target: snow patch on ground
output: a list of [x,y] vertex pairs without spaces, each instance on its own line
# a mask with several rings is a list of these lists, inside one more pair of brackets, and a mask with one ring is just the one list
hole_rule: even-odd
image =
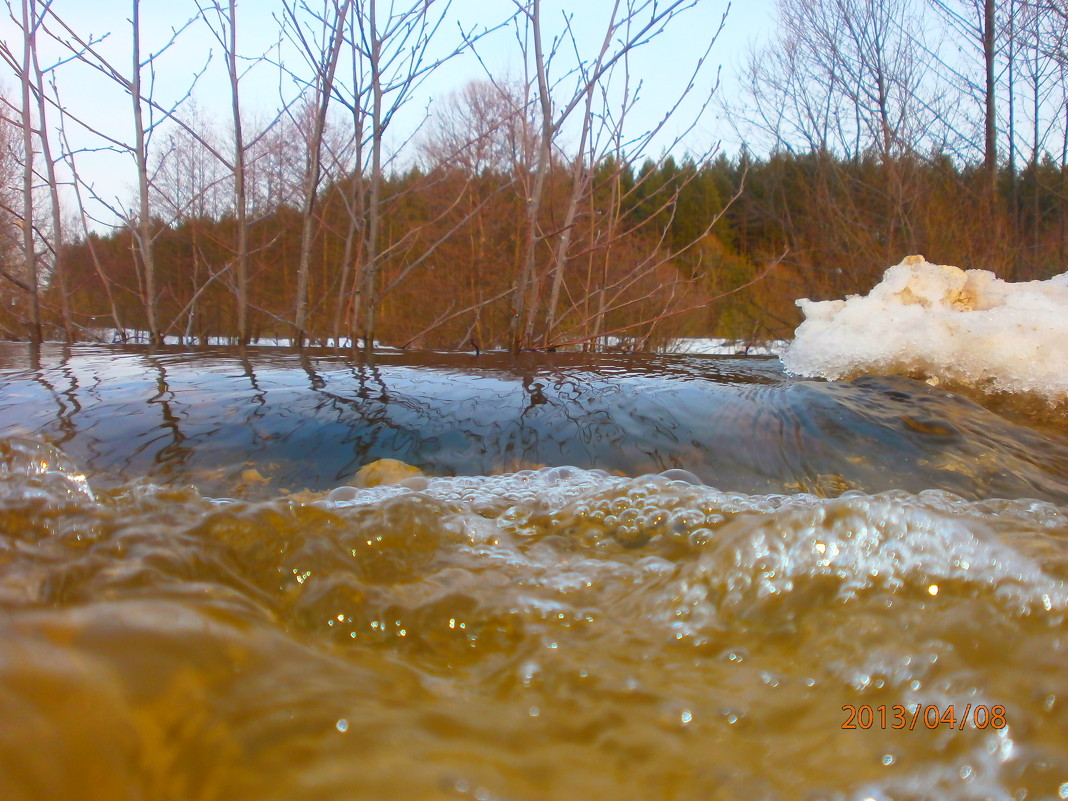
[[906,374],[973,386],[984,391],[1036,394],[1056,403],[1068,400],[1068,272],[1043,281],[1008,283],[989,271],[931,264],[923,256],[911,256],[886,271],[882,280],[868,295],[828,301],[797,300],[806,318],[796,331],[795,338],[780,356],[788,373],[834,380],[862,374]]

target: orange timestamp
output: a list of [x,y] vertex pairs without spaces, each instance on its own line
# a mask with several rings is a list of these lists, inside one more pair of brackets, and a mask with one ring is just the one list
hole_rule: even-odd
[[931,730],[945,727],[962,731],[969,725],[975,729],[1004,729],[1007,725],[1006,711],[1003,705],[977,705],[967,704],[959,716],[956,705],[951,704],[943,708],[936,705],[915,704],[910,707],[902,705],[863,705],[859,706],[845,705],[841,709],[848,715],[841,728],[850,730],[875,728],[914,731],[919,726]]

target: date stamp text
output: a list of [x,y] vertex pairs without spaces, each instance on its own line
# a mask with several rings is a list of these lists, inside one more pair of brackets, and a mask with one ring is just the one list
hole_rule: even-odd
[[962,708],[952,704],[945,707],[934,705],[916,704],[907,707],[903,705],[864,705],[858,706],[846,705],[841,708],[847,717],[841,729],[868,729],[875,728],[913,731],[919,728],[933,729],[946,728],[962,731],[968,727],[980,730],[1006,728],[1007,722],[1005,707],[1000,705],[976,705],[968,704]]

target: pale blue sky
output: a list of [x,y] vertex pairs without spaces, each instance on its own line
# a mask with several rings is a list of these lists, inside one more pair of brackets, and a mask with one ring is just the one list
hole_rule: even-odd
[[[694,60],[705,48],[727,6],[726,0],[703,0],[700,5],[634,59],[634,73],[643,80],[643,113],[653,125],[689,76]],[[114,83],[80,65],[67,65],[58,75],[61,100],[72,112],[120,139],[130,138],[130,100]],[[734,0],[723,32],[711,54],[711,67],[722,65],[723,91],[729,93],[735,72],[752,43],[765,40],[774,28],[775,0]],[[122,69],[128,70],[130,0],[55,0],[54,9],[83,36],[111,33],[100,49]],[[203,66],[215,42],[198,21],[157,64],[157,98],[165,104],[184,94],[194,73]],[[274,16],[279,0],[245,0],[239,3],[239,49],[252,55],[267,49],[279,36]],[[81,158],[82,172],[93,180],[102,194],[126,201],[133,195],[134,178],[130,158],[106,154],[88,154]],[[190,0],[142,0],[143,53],[158,48],[169,37],[171,28],[182,24],[196,10]],[[409,110],[408,128],[422,120],[426,106],[471,79],[484,76],[483,69],[474,57],[464,56],[449,64],[426,85],[426,93]],[[611,0],[586,0],[580,4],[544,0],[545,29],[552,30],[565,6],[575,14],[577,30],[587,32],[594,47],[603,34],[604,19],[611,7]],[[217,46],[215,58],[194,92],[197,105],[224,129],[229,123],[228,91]],[[279,106],[279,78],[277,68],[261,63],[243,82],[243,102],[247,110],[269,115]],[[495,72],[522,74],[522,58],[513,34],[501,31],[479,46],[485,60]],[[713,106],[689,135],[688,146],[703,153],[711,142],[722,140],[724,149],[732,153],[736,147],[730,127],[718,119]],[[490,14],[505,15],[512,4],[503,0],[454,0],[454,10],[461,19],[490,22]],[[4,18],[0,32],[13,47],[18,47],[10,21]],[[82,146],[90,146],[92,138],[70,131]],[[2,79],[9,95],[14,95],[14,77]],[[456,28],[442,28],[444,38],[452,36]],[[694,93],[707,92],[700,84]]]

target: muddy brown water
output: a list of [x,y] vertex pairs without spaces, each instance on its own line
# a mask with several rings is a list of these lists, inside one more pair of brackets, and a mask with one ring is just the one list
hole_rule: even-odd
[[[386,355],[370,368],[330,357],[26,346],[0,345],[0,799],[582,799],[1068,799],[1068,435],[1062,418],[1000,398],[965,397],[904,378],[869,377],[836,384],[787,378],[774,358]],[[426,476],[376,488],[346,487],[361,465],[391,457],[419,467]]]

